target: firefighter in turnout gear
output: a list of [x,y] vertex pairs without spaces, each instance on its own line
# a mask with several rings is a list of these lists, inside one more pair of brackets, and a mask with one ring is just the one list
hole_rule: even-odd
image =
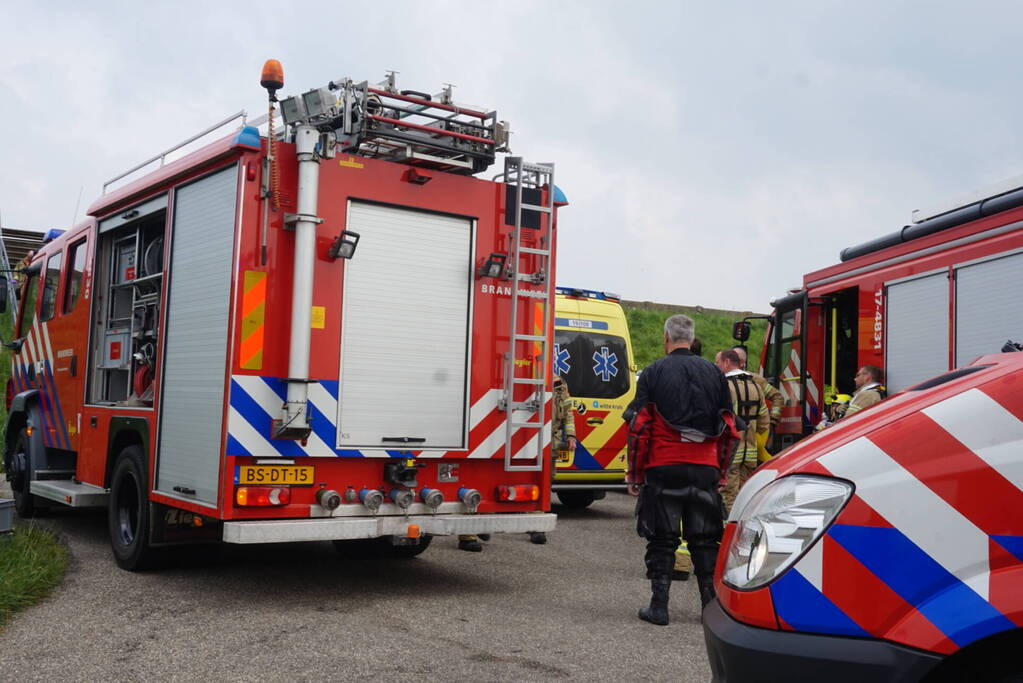
[[740,357],[733,349],[718,352],[715,362],[725,375],[732,398],[735,413],[747,424],[733,456],[729,468],[727,481],[722,492],[726,511],[730,510],[741,487],[749,478],[758,465],[758,450],[757,435],[766,433],[770,427],[770,420],[764,396],[751,375],[740,368]]
[[875,404],[886,398],[885,388],[881,386],[882,372],[878,367],[871,365],[865,365],[859,369],[854,379],[856,390],[851,399],[843,417],[847,417]]
[[731,348],[740,358],[740,369],[747,372],[757,385],[768,405],[769,410],[770,428],[774,430],[781,418],[782,410],[785,405],[785,399],[781,392],[767,381],[762,375],[749,372],[747,368],[747,352],[744,346],[735,346]]
[[[560,375],[555,375],[553,383],[552,412],[552,449],[556,462],[575,451],[577,444],[577,440],[574,420],[575,414],[574,402],[568,390],[566,383]],[[530,542],[537,544],[543,544],[547,542],[546,534],[542,532],[530,532]]]

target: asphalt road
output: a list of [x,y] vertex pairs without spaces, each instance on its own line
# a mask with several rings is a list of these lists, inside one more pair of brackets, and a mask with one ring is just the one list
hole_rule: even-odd
[[279,681],[436,679],[447,680],[710,680],[694,582],[673,584],[669,627],[657,627],[637,620],[636,612],[650,597],[642,566],[643,541],[634,534],[631,497],[611,494],[584,511],[555,508],[560,520],[547,545],[532,545],[526,535],[495,535],[481,554],[457,551],[455,538],[439,537],[418,559],[398,560],[342,558],[329,543],[225,546],[219,557],[156,572],[134,574],[117,569],[110,555],[103,512],[66,510],[46,517],[70,547],[72,561],[63,585],[45,602],[15,617],[0,635],[0,679],[13,681],[254,680]]

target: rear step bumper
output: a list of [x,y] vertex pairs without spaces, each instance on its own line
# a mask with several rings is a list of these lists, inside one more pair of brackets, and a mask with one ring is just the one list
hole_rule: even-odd
[[551,513],[517,513],[515,514],[467,515],[437,514],[433,515],[387,516],[352,518],[228,521],[223,523],[223,542],[243,544],[361,539],[385,536],[406,536],[410,525],[418,525],[421,533],[434,535],[545,532],[554,530],[557,516]]

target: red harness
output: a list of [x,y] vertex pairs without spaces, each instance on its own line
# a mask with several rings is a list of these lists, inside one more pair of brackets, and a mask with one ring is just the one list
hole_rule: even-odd
[[629,427],[628,444],[628,466],[627,483],[640,483],[644,482],[644,472],[647,468],[666,465],[684,464],[705,465],[719,468],[722,472],[722,483],[726,475],[732,452],[741,435],[735,425],[735,415],[729,411],[722,411],[721,416],[725,424],[721,434],[714,436],[703,435],[703,441],[693,441],[665,420],[659,413],[654,403],[648,403],[634,417]]

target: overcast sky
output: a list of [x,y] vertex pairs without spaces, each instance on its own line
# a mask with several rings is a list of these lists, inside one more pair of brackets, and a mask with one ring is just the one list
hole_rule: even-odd
[[387,69],[398,70],[398,87],[437,92],[445,82],[456,84],[456,100],[493,108],[513,126],[512,150],[530,160],[556,163],[556,181],[572,203],[561,213],[558,284],[614,291],[629,299],[761,311],[809,271],[835,263],[841,248],[893,231],[910,220],[910,211],[1023,173],[1019,33],[1023,4],[1011,2],[593,2],[246,2],[0,2],[0,91],[6,100],[0,108],[0,214],[7,228],[67,227],[98,196],[102,182],[239,109],[263,113],[266,93],[258,86],[260,67],[268,56],[283,61],[287,93],[294,94],[343,76],[378,81]]

